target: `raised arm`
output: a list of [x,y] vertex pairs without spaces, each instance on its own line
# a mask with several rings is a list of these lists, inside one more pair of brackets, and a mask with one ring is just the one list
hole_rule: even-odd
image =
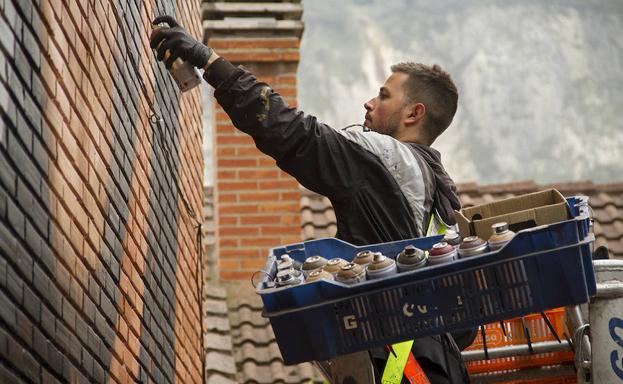
[[215,96],[238,129],[252,136],[258,149],[275,159],[279,167],[294,177],[305,187],[335,200],[346,201],[367,179],[371,167],[384,168],[376,156],[346,135],[318,122],[316,118],[288,106],[280,95],[274,92],[269,85],[257,81],[251,73],[233,65],[187,34],[171,17],[164,16],[155,19],[154,24],[168,23],[169,27],[162,27],[153,32],[151,38],[151,46],[157,50],[159,60],[163,60],[168,67],[178,58],[191,62],[195,66],[205,69],[204,78],[216,89]]

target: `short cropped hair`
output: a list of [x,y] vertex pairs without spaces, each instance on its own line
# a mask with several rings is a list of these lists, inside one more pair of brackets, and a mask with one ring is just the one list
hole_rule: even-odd
[[458,99],[458,91],[450,75],[437,64],[431,66],[419,63],[407,62],[402,62],[392,66],[390,70],[394,73],[403,73],[409,75],[404,85],[406,103],[418,102],[424,104],[426,108],[426,113],[423,128],[431,143],[440,135],[445,131],[452,121],[457,109]]

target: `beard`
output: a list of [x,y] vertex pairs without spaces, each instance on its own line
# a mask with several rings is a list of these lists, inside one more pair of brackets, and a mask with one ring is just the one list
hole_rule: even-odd
[[393,137],[398,130],[400,126],[401,111],[396,111],[386,118],[372,120],[367,117],[363,124],[368,128],[380,134],[388,135]]

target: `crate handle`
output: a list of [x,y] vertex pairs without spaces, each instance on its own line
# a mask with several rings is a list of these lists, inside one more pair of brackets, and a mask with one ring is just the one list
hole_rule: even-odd
[[271,275],[267,272],[264,270],[256,270],[251,276],[251,285],[255,288],[253,289],[257,289],[257,286],[261,283],[263,282],[261,280],[260,283],[256,284],[254,281],[255,276],[259,273],[263,273],[264,274],[270,279]]

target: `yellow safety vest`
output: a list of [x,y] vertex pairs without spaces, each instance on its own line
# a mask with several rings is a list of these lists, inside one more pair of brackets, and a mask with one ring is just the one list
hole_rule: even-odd
[[[381,384],[400,384],[405,375],[411,384],[430,384],[429,380],[411,353],[411,349],[413,344],[413,340],[392,344],[390,353],[381,379]],[[439,234],[445,234],[449,228],[441,220],[437,219],[433,212],[430,218],[426,236],[430,236],[434,233]]]

